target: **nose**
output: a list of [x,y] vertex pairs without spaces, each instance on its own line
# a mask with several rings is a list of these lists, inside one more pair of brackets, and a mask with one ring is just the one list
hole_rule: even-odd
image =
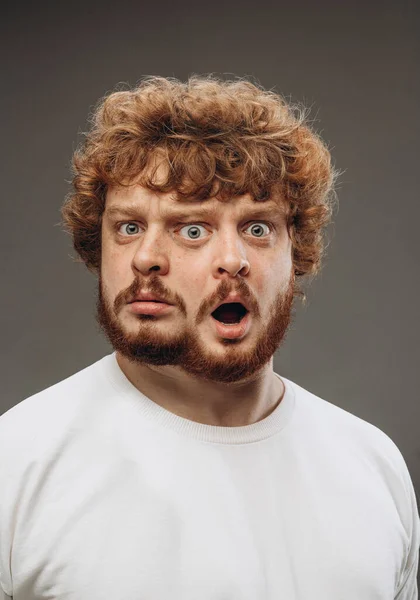
[[219,278],[226,273],[233,278],[239,274],[243,277],[249,273],[250,268],[250,264],[246,254],[246,250],[243,243],[236,234],[225,234],[221,240],[217,247],[212,266],[213,274],[214,278]]
[[158,271],[162,275],[168,274],[169,266],[168,251],[163,245],[162,235],[157,230],[150,227],[144,235],[138,248],[137,248],[132,261],[132,267],[135,272],[141,273],[141,275],[146,276],[152,271]]

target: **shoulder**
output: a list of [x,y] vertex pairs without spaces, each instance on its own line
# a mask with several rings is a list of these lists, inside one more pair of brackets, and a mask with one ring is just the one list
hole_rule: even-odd
[[103,363],[108,358],[107,356],[62,380],[20,401],[0,416],[0,454],[4,449],[10,457],[10,448],[19,453],[19,447],[30,447],[35,451],[38,443],[42,445],[42,440],[51,439],[59,435],[61,429],[67,428],[73,419],[80,415],[80,410],[101,384]]
[[295,413],[295,425],[297,429],[297,437],[301,439],[307,437],[312,448],[317,448],[321,444],[336,461],[342,461],[343,465],[351,463],[362,469],[368,469],[372,477],[382,482],[387,492],[391,495],[406,534],[407,547],[419,545],[420,536],[418,508],[413,484],[407,464],[400,449],[389,435],[372,423],[314,394],[295,383],[290,382],[295,395],[296,404]]
[[296,437],[300,444],[307,445],[310,450],[315,450],[321,446],[328,453],[337,460],[345,464],[350,461],[364,469],[369,469],[373,476],[377,476],[381,479],[393,496],[395,502],[400,508],[403,513],[407,503],[407,497],[412,504],[413,490],[413,485],[406,462],[399,448],[390,436],[374,424],[333,403],[322,398],[287,379],[295,396],[295,405],[294,418],[291,424],[295,429]]

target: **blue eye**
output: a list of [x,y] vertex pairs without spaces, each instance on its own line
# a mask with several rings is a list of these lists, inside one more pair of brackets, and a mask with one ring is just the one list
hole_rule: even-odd
[[[138,227],[139,227],[136,223],[132,222],[125,222],[127,223],[123,223],[118,227],[118,231],[121,233],[121,227],[127,228],[128,227],[133,228],[131,227],[137,228],[137,231],[132,231],[132,229],[129,233],[129,235],[132,235],[138,233]],[[127,229],[126,232],[127,234]]]
[[201,225],[197,225],[193,224],[195,225],[187,225],[182,227],[179,231],[183,231],[181,230],[186,229],[188,230],[188,236],[190,240],[200,239],[200,228],[205,231],[206,231],[205,227]]
[[[258,222],[250,225],[247,229],[251,229],[254,237],[261,237],[265,237],[271,233],[271,227],[267,224],[262,222]],[[187,229],[188,233],[187,234],[190,240],[202,239],[202,235],[200,238],[200,229],[206,231],[206,228],[204,226],[196,224],[189,224],[184,226],[179,230]],[[264,228],[265,226],[268,230],[265,236],[264,235]]]
[[267,227],[269,229],[268,234],[271,230],[269,226],[265,223],[258,223],[260,222],[251,224],[249,228],[252,228],[255,237],[263,237],[264,233],[263,226]]
[[[272,231],[271,228],[268,224],[261,222],[254,222],[246,229],[251,229],[253,237],[265,237]],[[196,224],[186,224],[179,231],[186,229],[188,238],[191,240],[198,240],[204,237],[199,235],[202,231],[207,232],[206,228],[202,225]],[[117,231],[123,235],[132,236],[139,233],[139,225],[135,222],[127,222],[119,224]],[[264,236],[264,227],[269,228],[266,236]],[[122,227],[126,231],[121,231]]]

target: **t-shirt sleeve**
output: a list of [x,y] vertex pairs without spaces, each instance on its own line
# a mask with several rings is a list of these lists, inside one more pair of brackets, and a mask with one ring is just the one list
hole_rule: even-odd
[[399,592],[395,598],[395,600],[418,600],[417,572],[418,568],[415,562],[413,562],[410,569],[405,576],[406,577],[402,587]]
[[10,437],[13,433],[8,426],[8,420],[12,410],[0,416],[0,600],[9,600],[12,596],[12,585],[10,569],[10,530],[11,532],[10,519],[7,515],[10,515],[10,506],[13,506],[11,478],[14,469],[13,458],[15,455],[13,451],[14,446],[10,442]]
[[402,476],[404,481],[407,498],[407,509],[409,528],[409,546],[406,557],[400,576],[398,587],[396,591],[395,600],[418,600],[418,591],[417,578],[419,563],[420,529],[420,520],[415,491],[413,485],[407,466],[404,461],[402,472]]
[[12,597],[7,595],[6,594],[3,590],[0,584],[0,600],[8,600],[12,599]]

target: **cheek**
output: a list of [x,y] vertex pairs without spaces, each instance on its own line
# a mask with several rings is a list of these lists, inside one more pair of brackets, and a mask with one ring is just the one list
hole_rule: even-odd
[[184,303],[188,315],[195,315],[201,304],[214,290],[216,281],[209,290],[209,284],[211,285],[209,262],[204,256],[199,260],[188,260],[185,256],[172,256],[171,265],[171,276],[167,283],[167,287],[178,294]]
[[103,284],[110,295],[114,296],[131,285],[133,280],[133,274],[131,270],[130,263],[122,253],[117,251],[106,248],[104,247],[101,258],[101,276]]
[[280,257],[276,264],[276,272],[280,282],[284,281],[288,282],[291,275],[292,270],[293,266],[293,262],[291,252],[289,253],[285,254]]
[[112,271],[115,265],[118,261],[118,257],[116,252],[112,249],[111,244],[107,243],[106,237],[102,240],[101,257],[101,270],[104,278],[108,276]]
[[293,262],[292,255],[292,243],[288,235],[285,235],[281,245],[279,249],[275,254],[271,263],[273,272],[280,284],[285,281],[288,282],[292,271]]
[[172,263],[173,280],[175,285],[184,296],[186,301],[195,297],[200,293],[202,294],[208,285],[209,274],[208,269],[204,268],[205,260],[190,262],[184,259],[177,258]]
[[272,260],[268,260],[261,262],[254,266],[254,276],[251,280],[254,282],[255,290],[260,299],[264,299],[268,301],[274,299],[280,291],[286,289],[289,283],[292,271],[292,261],[291,254],[284,254],[274,256]]

